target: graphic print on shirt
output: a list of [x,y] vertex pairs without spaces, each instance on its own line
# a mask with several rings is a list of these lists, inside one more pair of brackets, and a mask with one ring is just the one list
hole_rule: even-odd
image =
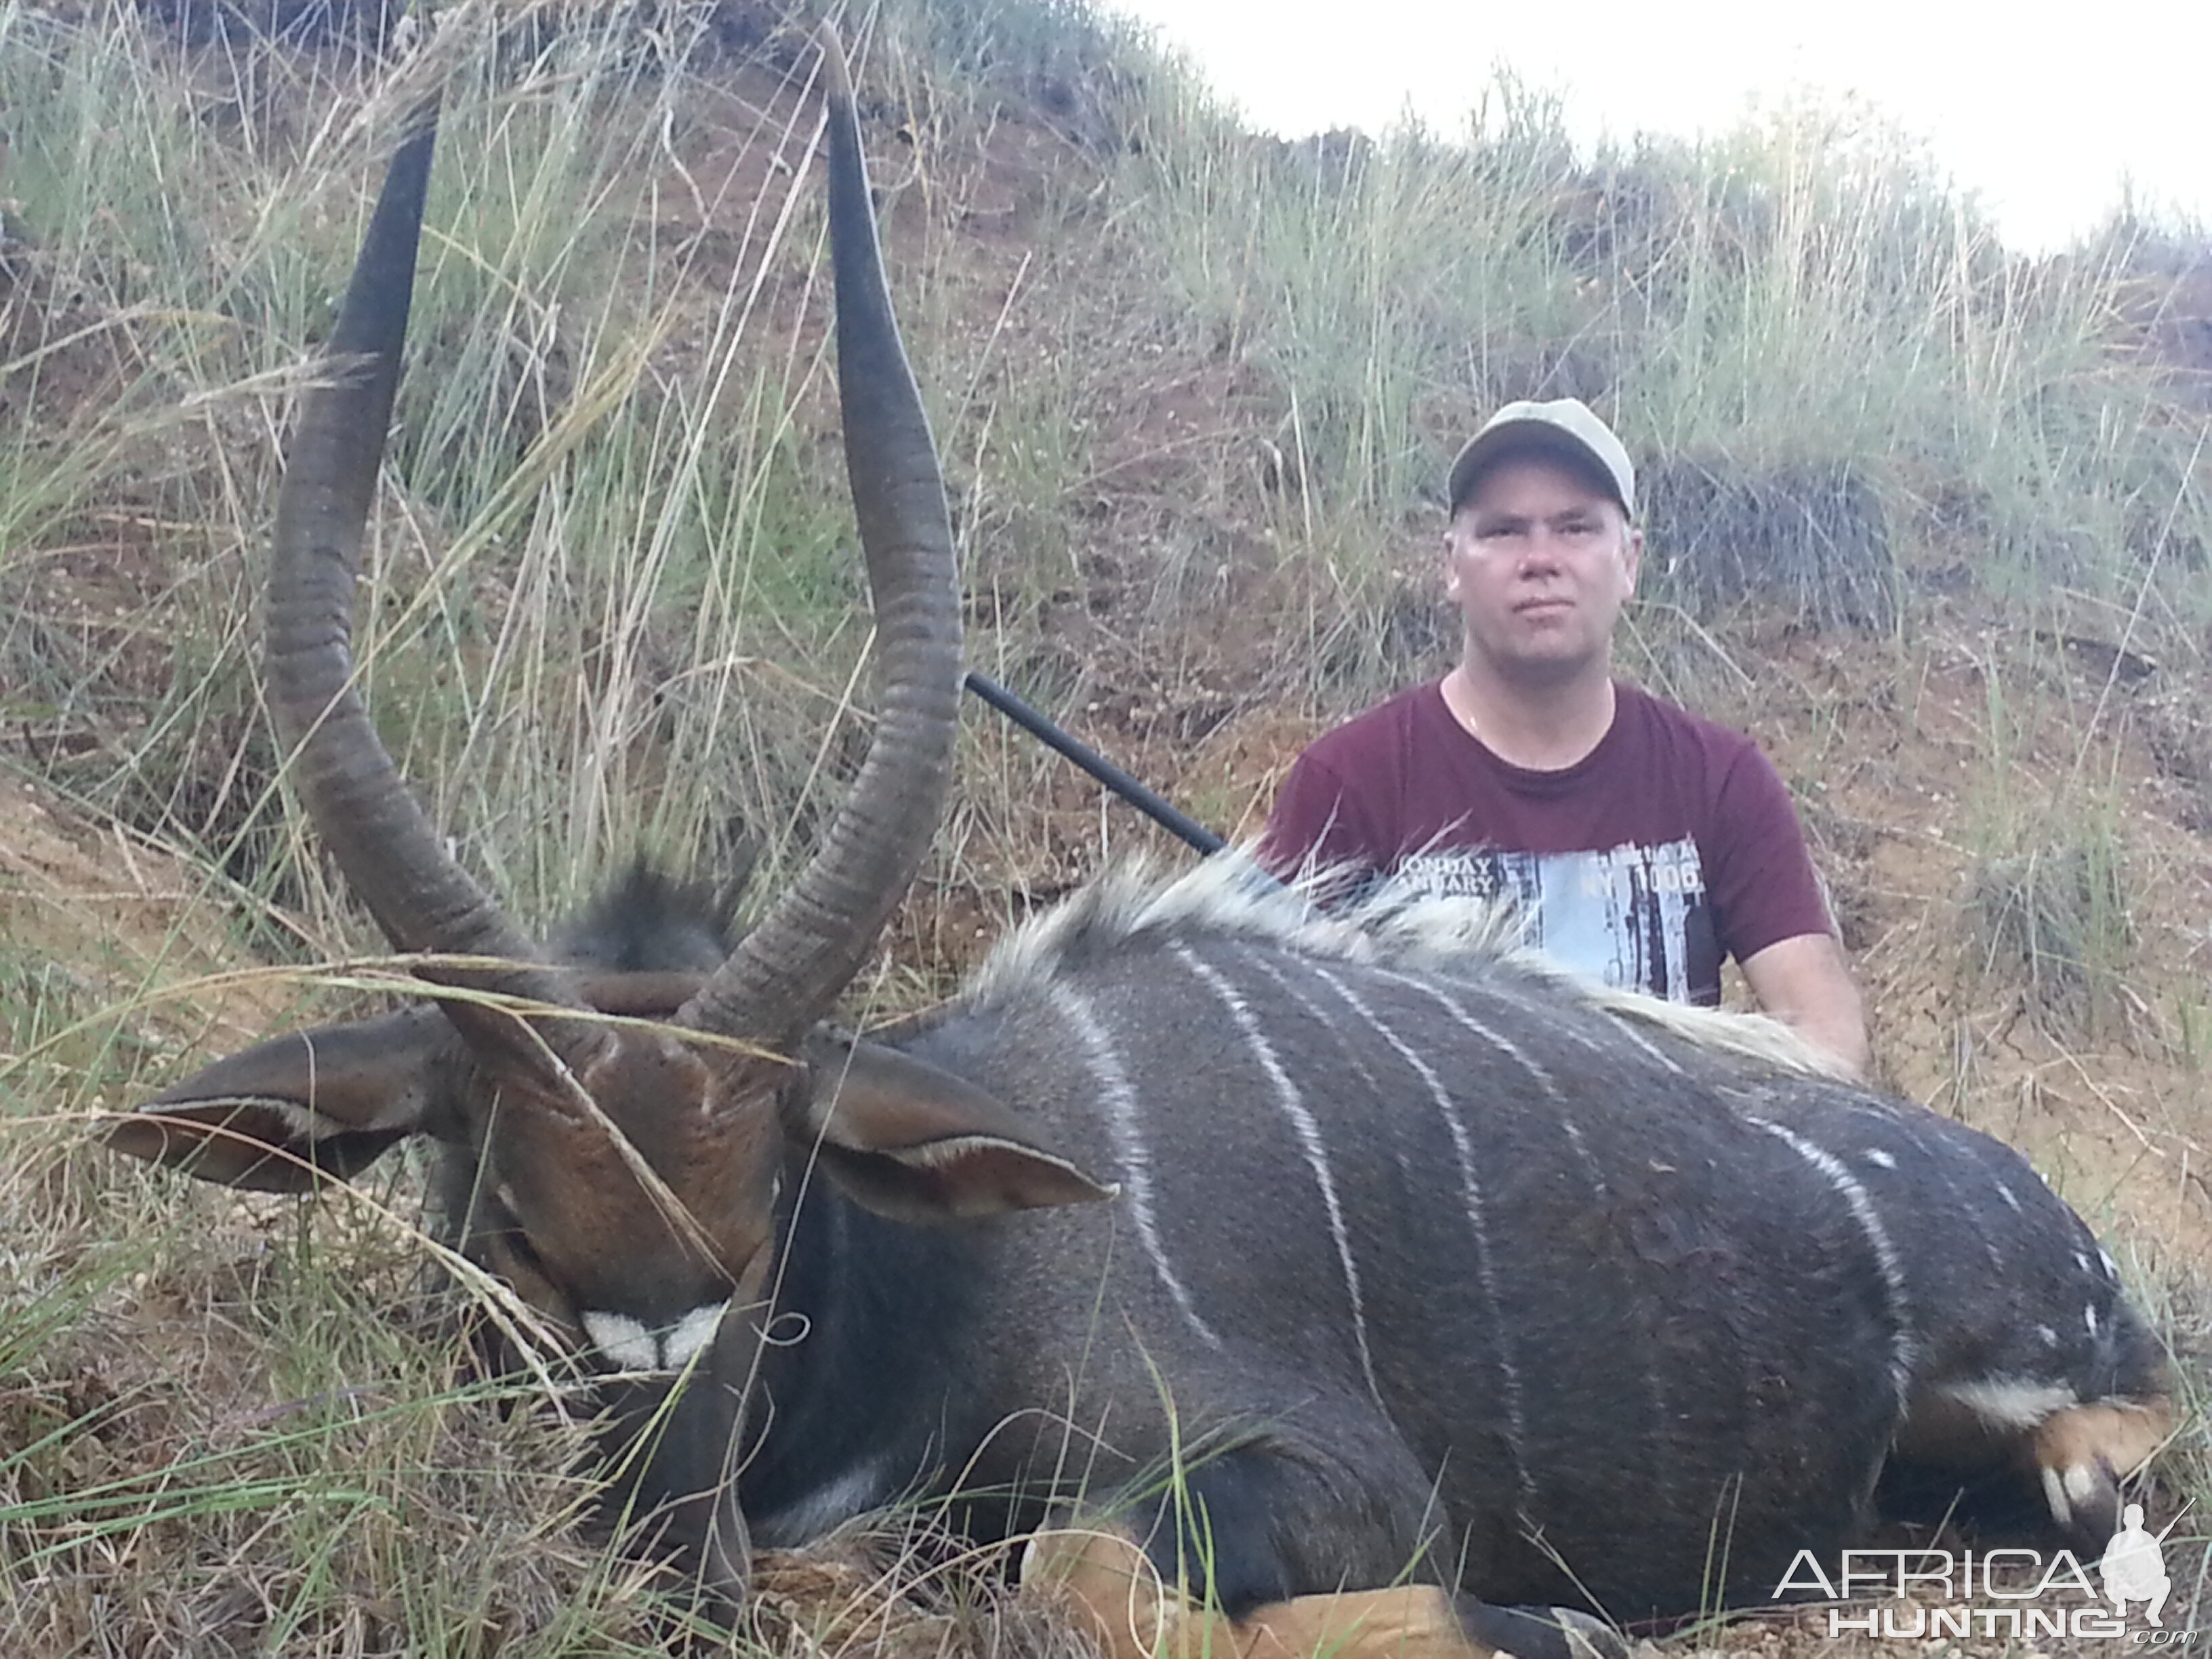
[[1717,998],[1719,953],[1699,856],[1693,839],[1653,846],[1623,845],[1608,850],[1544,854],[1475,848],[1441,848],[1407,855],[1400,862],[1393,880],[1437,896],[1506,896],[1528,921],[1528,941],[1568,966],[1617,988],[1636,988],[1673,1000],[1710,1002]]

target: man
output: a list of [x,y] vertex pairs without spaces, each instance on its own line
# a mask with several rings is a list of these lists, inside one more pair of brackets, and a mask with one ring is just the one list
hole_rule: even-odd
[[1261,859],[1279,874],[1309,866],[1394,878],[1438,893],[1511,894],[1530,921],[1532,943],[1584,973],[1680,1000],[1716,1003],[1723,956],[1734,955],[1759,1005],[1859,1075],[1869,1059],[1859,997],[1840,950],[1785,786],[1751,741],[1613,678],[1610,636],[1638,575],[1643,536],[1634,526],[1634,468],[1617,436],[1578,400],[1509,404],[1463,447],[1449,473],[1449,521],[1443,538],[1446,592],[1463,617],[1463,644],[1457,665],[1323,735],[1294,763],[1262,835]]

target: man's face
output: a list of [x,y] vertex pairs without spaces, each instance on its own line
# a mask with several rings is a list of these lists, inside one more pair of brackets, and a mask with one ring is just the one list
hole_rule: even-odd
[[1615,500],[1570,466],[1539,455],[1502,459],[1483,474],[1445,531],[1446,592],[1463,615],[1467,655],[1504,678],[1532,684],[1555,684],[1608,662],[1610,635],[1620,610],[1635,588],[1642,541]]

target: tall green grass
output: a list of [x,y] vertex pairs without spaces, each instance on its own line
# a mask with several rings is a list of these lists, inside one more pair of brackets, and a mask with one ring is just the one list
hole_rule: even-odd
[[[1347,543],[1383,562],[1406,514],[1435,497],[1450,449],[1496,404],[1511,397],[1582,395],[1611,416],[1647,463],[1698,462],[1749,478],[1806,465],[1850,469],[1870,479],[1903,574],[1972,540],[1975,578],[2010,601],[2063,584],[2112,600],[2150,592],[2191,622],[2203,617],[2204,422],[2141,357],[2142,332],[2123,313],[2136,239],[2112,234],[2069,257],[2033,262],[2007,252],[1974,206],[1899,137],[1820,106],[1789,109],[1699,147],[1650,138],[1583,159],[1569,141],[1559,109],[1507,80],[1491,89],[1456,135],[1404,127],[1376,142],[1285,143],[1243,133],[1194,95],[1153,127],[1184,137],[1150,150],[1133,214],[1165,255],[1191,350],[1225,349],[1266,366],[1279,386],[1278,444],[1300,457],[1297,509],[1281,522],[1282,540],[1342,565]],[[1655,545],[1660,597],[1671,546]]]
[[[1149,595],[1146,646],[1176,661],[1178,622],[1225,601],[1222,570],[1256,554],[1286,571],[1290,609],[1251,618],[1299,641],[1267,690],[1341,708],[1406,675],[1439,631],[1401,622],[1422,606],[1429,504],[1450,446],[1501,397],[1575,391],[1599,403],[1647,456],[1760,479],[1792,466],[1838,467],[1867,481],[1893,581],[1972,541],[1976,579],[2013,597],[2064,586],[2186,624],[2202,607],[2203,436],[2134,356],[2118,296],[2131,252],[2124,240],[2039,266],[2014,258],[1910,149],[1817,110],[1794,111],[1698,149],[1653,141],[1583,161],[1547,101],[1504,83],[1449,138],[1409,127],[1374,143],[1289,147],[1236,131],[1193,79],[1076,8],[970,0],[890,13],[872,61],[904,130],[936,145],[881,155],[900,289],[945,446],[974,574],[1012,635],[987,644],[1082,702],[1109,666],[1054,657],[1047,612],[1107,578]],[[615,27],[477,26],[445,46],[449,103],[415,337],[361,638],[386,728],[484,868],[542,917],[596,869],[641,844],[684,862],[739,831],[771,847],[818,811],[817,750],[861,647],[813,293],[816,202],[792,184],[813,118],[755,68],[745,131],[679,27],[651,49]],[[77,331],[112,342],[113,385],[72,401],[60,434],[26,413],[0,438],[9,561],[88,532],[78,512],[135,491],[186,590],[160,596],[173,680],[140,749],[102,744],[69,773],[73,786],[143,822],[215,840],[234,872],[270,867],[271,757],[219,774],[257,735],[241,628],[292,371],[327,318],[400,96],[353,59],[272,59],[246,86],[233,59],[183,62],[123,8],[65,27],[15,9],[1,92],[23,139],[9,179],[40,249],[24,263],[39,294],[82,295]],[[0,637],[18,706],[67,727],[114,649],[27,605]],[[1241,379],[1243,430],[1161,431],[1133,456],[1103,452],[1098,434],[1206,362]],[[986,267],[957,233],[987,201],[973,136],[1018,120],[1044,134],[1007,212],[1023,250]],[[1090,507],[1149,471],[1160,479],[1148,518],[1094,534]],[[34,409],[55,345],[14,349]],[[714,134],[733,186],[684,165]],[[1679,599],[1655,546],[1652,618]]]
[[[749,705],[797,704],[793,728],[834,703],[857,648],[845,513],[824,449],[818,318],[763,314],[777,288],[809,283],[815,213],[802,169],[812,117],[795,100],[736,137],[736,160],[775,182],[763,203],[721,204],[713,229],[755,233],[747,257],[702,277],[692,267],[705,232],[666,157],[702,118],[698,85],[611,29],[556,33],[538,58],[516,64],[507,33],[441,44],[447,95],[408,379],[368,565],[358,641],[369,696],[440,817],[465,827],[468,854],[532,913],[570,899],[577,877],[642,843],[682,861],[718,817],[787,820],[796,789],[781,753],[745,774],[726,738]],[[158,602],[161,634],[186,642],[137,733],[69,773],[82,794],[206,842],[220,863],[279,817],[252,692],[246,620],[294,365],[328,322],[395,118],[429,72],[318,64],[263,125],[216,65],[180,57],[119,8],[68,27],[16,9],[4,16],[5,98],[27,160],[12,177],[35,250],[20,258],[26,307],[67,295],[126,338],[114,374],[58,434],[39,421],[39,362],[9,444],[37,487],[4,499],[14,559],[88,529],[80,516],[131,489],[171,533],[146,558],[185,568]],[[104,641],[37,629],[35,600],[3,641],[16,685],[52,684],[45,703],[59,710],[97,671]],[[258,757],[197,823],[161,779],[213,769],[207,734]],[[312,859],[260,846],[252,863],[289,868],[287,892],[316,890]],[[811,668],[783,674],[794,635]]]

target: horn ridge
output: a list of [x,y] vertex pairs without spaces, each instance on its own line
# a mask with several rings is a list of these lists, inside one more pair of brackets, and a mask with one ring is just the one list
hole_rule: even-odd
[[[536,948],[453,859],[398,774],[356,690],[350,644],[357,560],[387,435],[409,317],[423,208],[434,147],[438,101],[434,96],[415,106],[391,162],[326,351],[331,379],[305,393],[278,496],[265,617],[264,656],[270,711],[298,794],[349,885],[398,951],[499,958],[515,965],[495,971],[424,967],[422,977],[559,1006],[577,1006],[564,976],[535,964]],[[510,1044],[517,1039],[507,1017],[451,1001],[443,1005],[466,1036]],[[580,1053],[580,1030],[544,1031],[563,1056]]]
[[859,970],[933,841],[949,793],[958,709],[961,630],[957,564],[939,463],[894,316],[878,246],[850,81],[834,28],[820,29],[828,107],[829,195],[842,414],[848,474],[877,619],[882,687],[876,732],[860,772],[814,859],[678,1018],[696,1028],[757,1041],[787,1054]]

